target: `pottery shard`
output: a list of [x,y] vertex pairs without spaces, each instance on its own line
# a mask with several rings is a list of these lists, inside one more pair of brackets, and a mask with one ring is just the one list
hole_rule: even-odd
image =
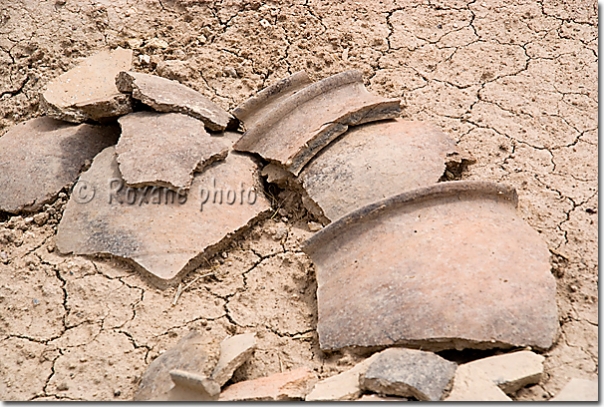
[[251,333],[247,333],[228,338],[222,341],[220,345],[221,352],[219,361],[214,370],[211,377],[219,386],[223,386],[232,376],[236,369],[244,363],[249,358],[256,348],[255,334]]
[[130,98],[119,91],[115,84],[115,78],[119,72],[131,69],[132,50],[118,48],[112,51],[102,51],[86,59],[77,66],[57,78],[47,85],[47,90],[41,94],[40,101],[41,110],[49,116],[61,120],[78,123],[88,120],[102,121],[104,119],[120,116],[132,111]]
[[[400,114],[400,101],[396,99],[387,99],[370,94],[364,87],[361,73],[353,70],[341,73],[309,85],[290,95],[290,88],[277,89],[272,97],[256,106],[251,102],[247,102],[248,108],[239,109],[238,117],[242,117],[241,110],[253,117],[249,126],[244,119],[244,124],[247,130],[234,146],[235,150],[257,153],[265,159],[278,163],[297,176],[306,163],[322,149],[351,126],[396,117]],[[256,109],[260,109],[261,113],[256,113]]]
[[[88,254],[109,254],[132,260],[134,264],[149,272],[153,282],[162,287],[175,283],[187,272],[198,266],[202,261],[218,252],[259,216],[268,212],[270,205],[257,186],[258,179],[256,164],[249,158],[232,152],[225,160],[214,164],[202,173],[196,175],[188,191],[176,191],[162,187],[129,188],[125,186],[119,171],[114,146],[102,151],[94,160],[90,169],[81,176],[67,205],[57,232],[56,240],[58,249],[63,253]],[[82,196],[78,192],[84,187],[95,194]]]
[[458,367],[453,380],[453,385],[451,391],[444,401],[512,401],[487,375],[483,370],[470,364],[465,364]]
[[192,181],[194,171],[200,171],[214,161],[226,158],[229,148],[229,142],[222,137],[209,135],[205,130],[202,122],[192,117],[177,113],[168,113],[138,112],[121,117],[118,121],[122,129],[122,133],[116,147],[117,159],[122,176],[128,185],[138,187],[146,185],[154,185],[188,189]]
[[511,353],[484,358],[468,363],[479,368],[497,385],[507,394],[511,394],[524,387],[531,384],[535,384],[539,382],[543,373],[543,365],[544,357],[529,351],[520,351]]
[[517,196],[513,188],[486,182],[457,181],[442,183],[404,193],[362,208],[346,215],[317,233],[306,242],[303,248],[316,265],[318,312],[318,332],[321,349],[334,349],[353,346],[371,347],[397,344],[419,346],[426,350],[528,346],[543,349],[551,347],[558,328],[555,281],[550,271],[549,252],[546,243],[516,212]]
[[316,383],[312,390],[306,397],[305,401],[328,401],[351,400],[357,399],[362,392],[359,381],[360,376],[365,373],[370,364],[377,358],[379,354],[375,354],[359,363],[349,370],[339,374],[320,381]]
[[456,363],[448,361],[433,353],[416,350],[400,348],[391,348],[381,352],[378,356],[369,366],[367,370],[360,378],[360,382],[363,389],[382,394],[407,397],[414,397],[419,400],[426,401],[440,401],[449,388],[457,367]]
[[313,371],[305,367],[253,380],[239,382],[229,386],[220,394],[219,401],[280,401],[302,399],[308,394],[310,390],[317,381],[317,376]]
[[598,380],[590,380],[573,378],[567,384],[555,397],[549,401],[598,401]]
[[166,401],[210,401],[217,400],[220,391],[220,387],[217,383],[203,375],[176,369],[169,372],[171,378],[174,383],[174,387],[172,387],[162,399],[166,398]]
[[218,358],[218,343],[209,336],[205,336],[195,331],[191,331],[184,337],[172,348],[168,350],[159,356],[148,366],[141,379],[139,386],[133,399],[137,401],[148,400],[167,400],[169,391],[175,386],[170,375],[170,371],[177,370],[181,370],[206,376],[210,373]]
[[119,128],[115,126],[96,126],[85,124],[73,125],[45,117],[35,119],[16,125],[0,138],[0,184],[2,188],[0,195],[0,211],[15,213],[22,211],[36,211],[58,194],[62,188],[75,181],[86,161],[91,160],[103,149],[115,143],[119,135]]
[[445,171],[447,157],[459,154],[454,141],[436,127],[427,123],[398,119],[368,124],[352,128],[341,137],[326,147],[304,168],[299,177],[308,195],[322,210],[327,219],[335,220],[347,213],[371,203],[409,190],[437,183]]
[[202,121],[209,130],[216,131],[222,131],[226,128],[233,117],[213,102],[198,92],[176,81],[144,73],[130,72],[120,72],[116,79],[117,88],[122,92],[131,93],[133,98],[137,99],[159,112],[178,112],[186,114]]
[[262,90],[239,106],[233,111],[233,115],[242,122],[244,129],[250,129],[258,126],[261,122],[266,114],[272,110],[275,106],[279,106],[283,101],[312,83],[304,71],[299,71],[286,78],[282,79]]

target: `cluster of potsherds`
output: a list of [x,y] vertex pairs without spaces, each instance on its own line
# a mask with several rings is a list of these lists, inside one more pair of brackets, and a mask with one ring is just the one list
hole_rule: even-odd
[[270,206],[260,187],[257,164],[251,157],[232,152],[232,144],[239,138],[239,134],[226,130],[237,121],[224,110],[196,91],[174,81],[142,73],[131,72],[132,50],[117,49],[112,51],[103,51],[86,59],[74,68],[52,81],[41,95],[41,109],[46,116],[15,126],[0,139],[0,183],[5,187],[0,200],[0,211],[14,213],[35,211],[54,199],[62,190],[71,187],[71,196],[57,230],[56,245],[60,252],[87,255],[109,254],[129,260],[159,286],[172,284],[221,249],[253,222],[268,212]]
[[[163,353],[151,363],[142,378],[134,400],[172,401],[276,401],[295,400],[318,401],[350,400],[369,401],[404,401],[409,400],[432,401],[511,401],[510,396],[524,387],[538,383],[542,378],[544,357],[528,350],[503,353],[458,365],[432,352],[397,347],[387,349],[373,354],[342,373],[320,380],[315,372],[304,366],[256,379],[234,383],[230,380],[236,370],[253,356],[256,348],[255,334],[249,333],[228,337],[219,344],[195,331],[191,331],[173,348]],[[597,382],[575,379],[553,400],[597,400]]]
[[[320,346],[325,350],[352,348],[386,348],[341,374],[319,381],[316,373],[304,367],[262,378],[227,385],[234,371],[254,354],[255,342],[252,334],[234,336],[217,345],[194,331],[148,367],[135,398],[139,400],[371,400],[375,399],[460,400],[510,400],[509,395],[542,379],[544,358],[522,347],[544,350],[552,346],[557,328],[554,281],[549,271],[549,253],[542,239],[516,214],[517,196],[511,187],[479,182],[439,182],[456,177],[451,172],[472,160],[470,155],[458,149],[455,142],[431,124],[400,119],[400,101],[372,95],[365,89],[360,73],[351,70],[314,83],[301,71],[268,87],[229,114],[201,94],[172,80],[131,71],[131,51],[120,49],[96,54],[50,83],[41,95],[41,107],[46,116],[16,126],[0,138],[0,184],[7,186],[0,198],[0,212],[35,212],[69,187],[72,193],[58,228],[56,242],[60,252],[90,255],[108,254],[130,260],[160,286],[170,285],[218,251],[271,209],[259,183],[258,163],[249,153],[261,156],[267,163],[260,173],[270,182],[299,192],[306,209],[327,227],[312,222],[317,232],[303,247],[317,268]],[[432,352],[468,348],[511,348],[515,351],[459,365]],[[591,383],[573,382],[558,397],[572,397],[573,389],[591,388]],[[238,122],[245,134],[233,132]]]

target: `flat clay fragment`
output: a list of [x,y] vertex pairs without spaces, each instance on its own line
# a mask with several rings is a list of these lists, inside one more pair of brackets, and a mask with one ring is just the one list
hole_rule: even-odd
[[162,186],[188,189],[193,179],[193,172],[201,170],[213,162],[225,158],[229,149],[229,142],[224,137],[211,135],[206,132],[202,122],[189,116],[178,113],[137,112],[121,117],[118,121],[122,129],[122,133],[116,147],[117,159],[122,177],[129,186],[139,187],[147,185]]
[[59,121],[46,117],[42,117],[18,124],[0,138],[0,184],[2,188],[0,195],[0,211],[15,213],[22,211],[37,211],[46,203],[53,199],[63,188],[76,180],[86,161],[91,160],[103,149],[116,143],[119,135],[119,126],[98,126],[86,124],[76,125]]
[[447,157],[457,153],[455,142],[435,126],[427,123],[396,119],[362,125],[352,128],[339,138],[323,149],[301,172],[299,178],[304,189],[312,200],[321,208],[325,217],[333,221],[352,211],[377,201],[417,188],[437,183],[445,171]]
[[94,160],[90,169],[82,175],[73,189],[77,191],[81,185],[94,192],[93,196],[83,200],[72,194],[58,228],[56,242],[60,252],[87,255],[108,254],[131,260],[136,265],[150,273],[153,281],[161,287],[176,283],[185,273],[199,266],[204,258],[209,258],[220,250],[258,217],[266,213],[271,206],[257,186],[257,165],[249,158],[232,152],[225,160],[214,164],[201,173],[196,175],[188,191],[152,186],[141,188],[127,187],[122,179],[116,160],[115,148],[111,147],[102,151]]
[[210,131],[223,131],[233,119],[231,115],[200,93],[176,81],[153,75],[129,71],[131,72],[120,72],[116,79],[116,84],[119,90],[126,93],[131,93],[133,98],[138,100],[159,112],[174,112],[183,113],[202,121]]
[[131,100],[129,96],[119,92],[115,83],[115,79],[119,72],[130,70],[132,63],[132,50],[118,48],[111,51],[105,50],[87,58],[77,66],[50,82],[47,86],[47,90],[40,94],[40,109],[50,117],[60,120],[77,123],[81,123],[88,120],[103,121],[132,112]]

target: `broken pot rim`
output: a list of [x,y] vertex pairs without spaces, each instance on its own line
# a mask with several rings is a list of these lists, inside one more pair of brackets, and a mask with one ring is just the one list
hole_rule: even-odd
[[518,204],[518,197],[515,187],[486,181],[450,181],[419,188],[412,190],[378,201],[355,210],[345,215],[327,226],[306,240],[302,245],[302,249],[306,254],[311,255],[320,248],[328,241],[345,232],[351,225],[372,220],[386,212],[416,203],[428,201],[437,201],[441,199],[457,195],[464,198],[502,198],[515,208]]
[[[353,69],[336,74],[310,84],[287,98],[273,108],[268,110],[264,116],[262,125],[247,130],[239,140],[234,144],[233,148],[238,151],[245,151],[252,152],[258,140],[263,139],[273,126],[298,109],[298,107],[307,103],[317,98],[317,97],[351,84],[360,84],[368,95],[372,94],[365,88],[361,72]],[[400,99],[381,98],[383,103],[391,102],[395,101],[400,104]]]
[[256,94],[245,101],[233,110],[232,115],[241,121],[244,121],[261,109],[265,105],[271,102],[272,99],[277,99],[284,91],[293,90],[312,84],[312,82],[305,71],[301,70],[294,73],[288,77],[282,79],[263,89]]

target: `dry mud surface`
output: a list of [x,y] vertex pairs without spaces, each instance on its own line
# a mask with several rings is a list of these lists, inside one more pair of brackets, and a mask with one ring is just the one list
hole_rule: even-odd
[[[312,1],[283,4],[240,1],[130,0],[81,0],[3,1],[0,10],[0,136],[13,124],[38,116],[38,93],[47,82],[99,50],[120,46],[134,49],[136,70],[175,79],[199,91],[228,111],[267,85],[303,68],[314,81],[353,67],[362,71],[368,88],[377,95],[403,98],[403,117],[436,123],[478,159],[462,177],[506,183],[518,189],[520,215],[545,238],[552,254],[552,270],[558,281],[558,306],[561,329],[556,343],[547,353],[542,383],[520,391],[514,398],[524,400],[550,399],[573,377],[589,379],[597,377],[597,258],[597,151],[597,2],[580,0],[508,1]],[[0,296],[0,398],[4,400],[108,400],[131,399],[146,366],[191,328],[204,330],[220,339],[231,333],[258,331],[258,351],[237,373],[234,380],[251,379],[305,365],[324,378],[349,368],[358,356],[342,353],[325,354],[318,348],[315,270],[298,245],[309,235],[308,218],[293,214],[291,205],[278,201],[282,208],[216,259],[185,277],[183,291],[175,305],[176,287],[161,292],[123,263],[56,254],[53,234],[67,196],[45,209],[51,219],[40,227],[26,217],[0,219]]]

